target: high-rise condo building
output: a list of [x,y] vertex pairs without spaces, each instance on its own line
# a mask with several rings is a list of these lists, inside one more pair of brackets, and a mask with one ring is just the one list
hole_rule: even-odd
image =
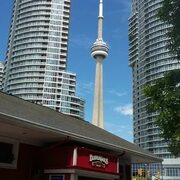
[[[164,72],[171,70],[180,68],[180,64],[175,58],[170,55],[166,46],[168,39],[166,35],[169,26],[163,22],[160,21],[157,16],[157,12],[162,5],[163,0],[132,0],[132,11],[129,20],[129,64],[132,68],[133,78],[133,108],[134,112],[133,116],[134,130],[134,143],[145,149],[150,151],[155,154],[164,159],[162,168],[159,164],[145,164],[143,168],[151,170],[151,174],[155,174],[159,171],[163,177],[164,180],[175,180],[180,179],[180,158],[176,158],[168,151],[167,144],[159,135],[160,131],[154,122],[157,114],[154,113],[150,114],[146,112],[146,106],[147,100],[144,96],[143,89],[146,84],[150,83],[159,78],[163,77]],[[134,165],[134,170],[138,168],[139,165]]]
[[2,90],[2,82],[3,76],[4,66],[0,61],[0,90]]
[[67,71],[68,36],[69,31],[70,11],[70,7],[71,5],[70,0],[14,0],[13,13],[11,23],[5,67],[3,82],[3,90],[8,93],[15,95],[26,100],[29,100],[67,114],[84,119],[84,100],[76,96],[75,97],[76,81],[76,75]]

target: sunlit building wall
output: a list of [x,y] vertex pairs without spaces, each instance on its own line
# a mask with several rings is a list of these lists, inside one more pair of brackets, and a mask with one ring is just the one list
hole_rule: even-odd
[[68,37],[69,32],[70,10],[71,5],[70,0],[38,0],[34,1],[28,0],[15,0],[14,3],[9,37],[5,67],[5,73],[3,81],[3,90],[8,93],[15,95],[19,97],[51,108],[64,113],[80,118],[84,118],[84,99],[75,96],[76,86],[76,74],[67,72]]
[[2,84],[3,74],[4,68],[4,64],[0,62],[0,90],[2,90]]
[[[131,14],[129,18],[129,64],[132,69],[133,79],[133,107],[134,115],[133,113],[134,136],[134,143],[147,150],[155,154],[164,159],[162,168],[159,164],[150,164],[143,165],[143,168],[147,167],[147,168],[151,169],[152,174],[156,174],[159,170],[163,176],[163,180],[173,180],[180,179],[180,159],[173,156],[168,150],[167,143],[160,136],[160,131],[154,122],[157,115],[156,113],[146,113],[146,106],[147,100],[144,95],[143,90],[144,86],[148,84],[153,82],[157,79],[163,77],[164,73],[173,69],[180,69],[180,63],[175,59],[177,58],[171,56],[166,46],[168,39],[166,34],[168,30],[169,26],[163,22],[160,21],[157,16],[157,12],[162,5],[162,0],[132,0],[132,9]],[[134,165],[134,171],[136,171],[141,165]]]

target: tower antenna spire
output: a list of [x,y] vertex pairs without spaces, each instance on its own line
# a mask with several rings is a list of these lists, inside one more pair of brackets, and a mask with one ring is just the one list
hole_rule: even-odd
[[100,0],[99,5],[99,9],[98,24],[98,40],[103,40],[103,36],[102,38],[103,34],[103,17],[104,19],[103,14],[103,0]]
[[100,0],[99,3],[99,7],[98,26],[98,36],[96,40],[91,49],[91,56],[95,59],[96,63],[96,72],[95,79],[94,98],[93,115],[92,122],[93,124],[101,128],[104,128],[104,114],[103,91],[103,61],[108,55],[108,47],[104,41],[103,40],[103,19],[104,21],[103,12],[103,0]]
[[99,17],[103,17],[103,0],[100,0],[99,7]]

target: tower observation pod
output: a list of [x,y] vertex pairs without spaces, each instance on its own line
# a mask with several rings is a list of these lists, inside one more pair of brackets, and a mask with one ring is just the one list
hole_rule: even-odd
[[101,128],[104,128],[104,119],[103,94],[103,61],[108,55],[108,50],[109,50],[107,45],[103,40],[103,18],[104,20],[103,13],[103,0],[100,0],[99,5],[98,27],[98,36],[96,40],[91,49],[91,56],[95,59],[96,63],[95,85],[94,90],[94,97],[93,116],[92,123],[97,126]]

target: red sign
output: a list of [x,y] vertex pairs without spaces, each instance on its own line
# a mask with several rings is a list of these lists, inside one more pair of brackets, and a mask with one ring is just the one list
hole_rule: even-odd
[[77,169],[93,171],[106,173],[118,175],[118,160],[117,156],[113,156],[113,155],[98,151],[90,149],[84,147],[72,146],[62,146],[64,147],[58,146],[60,147],[55,147],[44,152],[44,153],[42,157],[42,164],[44,169]]
[[108,166],[108,158],[103,157],[98,155],[94,155],[90,154],[89,159],[90,157],[89,161],[92,162],[92,166],[100,167],[105,168],[106,166],[107,164]]
[[106,173],[117,174],[117,168],[118,170],[117,163],[118,159],[116,158],[118,157],[114,156],[101,152],[85,148],[81,147],[78,147],[77,150],[77,159],[76,168],[85,169],[89,170],[98,171]]

